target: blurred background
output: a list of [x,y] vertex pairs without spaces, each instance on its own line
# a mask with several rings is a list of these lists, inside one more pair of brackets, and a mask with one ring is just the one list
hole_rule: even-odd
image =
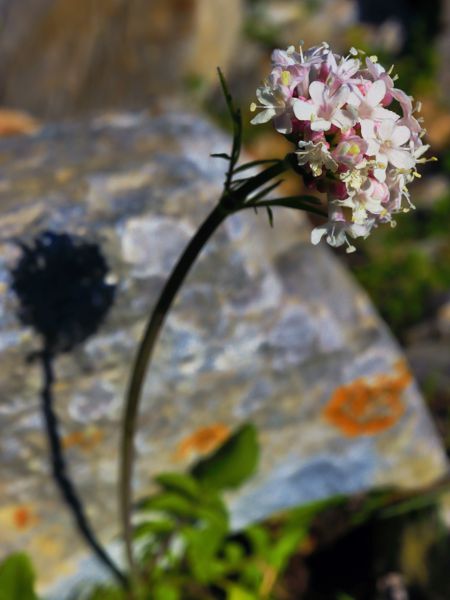
[[[346,53],[351,45],[377,55],[384,65],[395,64],[400,87],[422,101],[428,143],[439,160],[425,166],[411,193],[416,210],[398,217],[398,228],[379,230],[366,241],[358,244],[358,252],[350,256],[336,252],[358,279],[404,349],[448,453],[450,449],[450,117],[450,0],[0,0],[0,136],[25,135],[36,132],[44,123],[115,110],[148,110],[155,114],[169,110],[200,111],[226,130],[228,123],[217,80],[216,66],[223,68],[237,104],[242,106],[245,125],[250,121],[249,107],[256,88],[270,68],[271,49],[303,42],[306,47],[325,40],[338,52]],[[446,540],[438,574],[422,573],[420,565],[425,552],[413,544],[405,550],[423,588],[436,591],[418,592],[414,598],[448,599],[450,595],[445,565],[449,558],[449,545]],[[246,153],[257,159],[283,155],[291,148],[269,127],[245,126]],[[353,552],[344,543],[345,551],[356,560],[355,548],[368,542],[364,537],[351,540]],[[421,536],[421,520],[414,520],[410,542]],[[400,537],[404,540],[409,534],[402,524]],[[330,523],[324,520],[321,531],[324,535]],[[287,184],[298,191],[297,179]],[[382,596],[394,600],[407,596]]]

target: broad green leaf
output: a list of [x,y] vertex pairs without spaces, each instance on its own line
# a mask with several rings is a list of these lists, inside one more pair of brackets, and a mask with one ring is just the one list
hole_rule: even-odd
[[224,553],[225,559],[230,566],[240,565],[239,564],[244,558],[244,548],[238,543],[234,541],[230,541],[225,544]]
[[240,575],[240,579],[245,585],[251,589],[259,589],[261,584],[263,580],[263,575],[262,568],[263,564],[258,555],[255,555],[255,560],[251,561],[247,561],[242,564]]
[[148,600],[181,600],[181,595],[179,591],[176,586],[169,583],[163,583],[157,584],[152,594],[148,596]]
[[258,600],[258,596],[242,587],[237,585],[234,585],[229,588],[227,595],[227,600]]
[[154,520],[142,522],[135,526],[133,533],[134,539],[139,539],[152,536],[172,533],[175,529],[175,524],[173,521],[166,519],[168,520]]
[[190,538],[187,550],[187,557],[189,565],[189,570],[192,577],[197,581],[203,584],[209,584],[221,578],[226,571],[226,563],[214,556],[210,556],[209,553],[204,551],[204,546],[200,537],[196,540]]
[[226,535],[228,534],[228,520],[221,515],[215,512],[202,510],[203,521],[191,527],[184,527],[181,534],[186,544],[186,553],[193,574],[195,579],[203,583],[213,582],[218,577],[226,570],[226,565],[217,559],[218,553],[223,547]]
[[140,503],[140,509],[145,511],[156,512],[161,512],[178,517],[192,518],[195,517],[197,509],[196,505],[189,499],[185,498],[174,492],[162,492],[146,499]]
[[248,424],[243,426],[224,443],[213,455],[198,462],[192,469],[191,474],[199,481],[201,485],[207,489],[220,490],[237,488],[255,473],[258,462],[259,456],[259,448],[256,429],[253,425]]
[[[117,588],[100,586],[100,587],[94,589],[91,594],[87,596],[83,595],[82,598],[86,598],[88,600],[125,600],[125,596],[123,591]],[[76,600],[80,597],[75,595],[73,600]]]
[[263,556],[267,556],[267,552],[271,545],[271,541],[268,530],[262,525],[255,524],[248,527],[245,533],[249,540],[253,549],[253,554],[255,554]]
[[23,553],[16,553],[5,559],[0,565],[0,600],[39,600],[34,590],[35,574],[30,559]]
[[211,506],[199,506],[197,516],[198,521],[209,526],[209,525],[222,531],[227,532],[229,531],[229,517],[228,512],[224,509],[224,505],[213,505]]
[[177,492],[185,496],[192,498],[198,498],[200,494],[200,489],[197,481],[190,475],[182,473],[163,473],[155,477],[155,481],[162,487],[169,491]]
[[306,537],[307,533],[307,529],[296,528],[292,530],[284,532],[280,539],[278,539],[270,549],[269,554],[269,562],[276,571],[281,574],[286,568],[290,558],[298,551],[301,543]]

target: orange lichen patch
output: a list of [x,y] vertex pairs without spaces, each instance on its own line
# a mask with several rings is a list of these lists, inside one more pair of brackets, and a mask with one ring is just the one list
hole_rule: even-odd
[[23,530],[28,528],[32,526],[38,522],[38,518],[36,514],[27,506],[23,505],[15,508],[12,513],[12,519],[14,526],[18,529]]
[[176,460],[183,460],[188,458],[192,455],[201,455],[210,453],[228,438],[231,431],[229,426],[219,423],[208,426],[199,429],[191,435],[180,442],[176,451],[175,456]]
[[74,431],[68,434],[62,438],[62,443],[64,448],[67,449],[75,447],[79,447],[83,450],[88,451],[96,447],[103,439],[103,434],[98,428],[88,428],[90,429]]
[[399,361],[395,366],[395,374],[391,375],[381,374],[369,380],[360,378],[347,385],[342,386],[336,390],[323,412],[324,418],[333,425],[339,428],[346,436],[351,437],[362,435],[372,435],[392,427],[403,415],[405,408],[401,397],[402,393],[411,382],[411,375],[404,361]]
[[0,137],[13,136],[11,135],[29,134],[34,133],[38,128],[38,123],[35,119],[25,112],[11,109],[2,108],[0,111]]

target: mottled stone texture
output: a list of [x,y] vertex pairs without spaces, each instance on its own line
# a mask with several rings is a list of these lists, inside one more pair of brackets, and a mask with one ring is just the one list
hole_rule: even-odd
[[[152,475],[166,469],[183,469],[195,456],[210,449],[243,421],[253,421],[261,431],[262,459],[258,476],[231,500],[236,526],[284,507],[342,492],[349,493],[381,485],[420,486],[441,475],[447,464],[417,389],[397,347],[365,296],[342,266],[325,248],[310,246],[308,227],[298,213],[275,211],[275,230],[271,230],[264,213],[233,216],[217,233],[193,269],[165,327],[146,386],[136,445],[138,453],[135,487],[137,495],[149,491]],[[0,457],[0,523],[3,553],[23,547],[33,555],[43,584],[69,572],[84,551],[50,477],[38,401],[41,380],[38,365],[26,363],[27,354],[39,348],[39,339],[19,325],[14,313],[15,301],[9,289],[9,269],[16,264],[19,252],[14,240],[29,241],[42,230],[75,233],[100,243],[117,283],[116,301],[101,330],[74,353],[57,359],[55,391],[68,460],[92,519],[106,542],[117,532],[116,480],[119,427],[124,391],[132,356],[148,313],[176,257],[217,198],[223,177],[223,160],[208,158],[211,152],[228,151],[228,140],[200,118],[181,114],[153,117],[143,114],[108,115],[85,123],[48,126],[35,136],[0,141]]]

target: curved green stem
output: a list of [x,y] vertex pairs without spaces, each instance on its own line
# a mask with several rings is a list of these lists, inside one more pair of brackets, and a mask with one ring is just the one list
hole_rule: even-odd
[[228,215],[249,207],[244,204],[248,196],[263,185],[289,168],[287,161],[279,161],[235,189],[227,189],[216,206],[197,231],[182,254],[170,275],[161,293],[142,337],[135,359],[125,401],[125,408],[122,427],[120,475],[119,482],[120,514],[127,558],[132,574],[137,572],[132,547],[132,485],[134,450],[133,445],[139,406],[145,376],[151,361],[152,355],[162,327],[179,290],[192,266],[205,245],[216,230]]
[[127,557],[132,571],[134,567],[134,560],[132,548],[132,527],[131,520],[132,498],[131,486],[134,451],[133,445],[138,409],[145,375],[149,366],[154,348],[164,321],[180,288],[197,257],[212,235],[229,213],[219,203],[203,223],[189,243],[173,270],[162,291],[145,330],[136,355],[127,393],[122,435],[120,485],[120,510]]

